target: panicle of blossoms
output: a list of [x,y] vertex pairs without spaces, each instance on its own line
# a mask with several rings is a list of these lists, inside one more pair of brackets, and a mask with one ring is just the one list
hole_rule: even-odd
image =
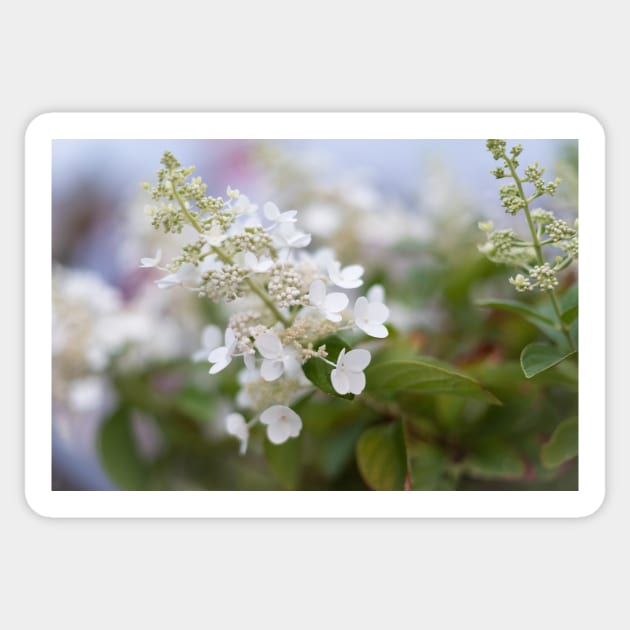
[[240,357],[245,365],[236,402],[241,409],[250,411],[250,420],[231,415],[225,429],[240,440],[242,452],[247,448],[250,427],[259,422],[265,425],[268,439],[277,444],[299,434],[302,422],[290,406],[312,386],[301,369],[306,361],[323,361],[332,366],[331,385],[339,395],[360,394],[366,385],[364,371],[370,361],[370,351],[346,349],[338,356],[329,357],[324,338],[341,330],[355,330],[375,338],[386,338],[389,309],[382,301],[371,301],[355,292],[364,284],[362,264],[343,264],[331,250],[307,252],[312,236],[299,226],[298,210],[281,208],[269,201],[259,206],[237,190],[228,187],[226,198],[206,196],[206,185],[197,177],[193,177],[194,167],[185,168],[167,151],[163,156],[156,186],[144,185],[156,203],[149,212],[154,226],[167,232],[190,232],[190,241],[174,259],[161,268],[158,257],[142,259],[141,266],[161,269],[167,274],[155,282],[158,288],[181,287],[214,301],[231,303],[232,313],[227,326],[214,347],[208,348],[209,331],[205,329],[202,345],[211,366],[209,372],[215,375]]
[[518,159],[524,150],[520,144],[508,149],[506,140],[488,140],[486,146],[499,166],[491,172],[497,179],[510,178],[513,182],[500,186],[499,193],[501,204],[507,213],[514,215],[523,210],[530,230],[530,237],[522,238],[512,229],[495,230],[492,221],[479,223],[479,228],[486,233],[486,242],[477,247],[492,262],[509,265],[522,271],[508,280],[519,292],[538,290],[545,292],[553,291],[559,284],[557,274],[578,258],[578,238],[577,219],[572,228],[566,221],[556,218],[552,211],[541,208],[530,209],[530,204],[544,195],[554,196],[561,180],[547,181],[543,179],[545,168],[536,162],[525,167],[520,176]]

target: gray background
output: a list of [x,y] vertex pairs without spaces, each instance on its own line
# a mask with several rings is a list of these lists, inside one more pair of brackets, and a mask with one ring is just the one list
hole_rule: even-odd
[[[124,628],[267,627],[285,628],[371,627],[482,628],[624,627],[628,625],[627,586],[629,511],[628,415],[621,398],[628,333],[623,327],[627,283],[623,261],[613,259],[627,237],[628,211],[624,188],[627,177],[628,103],[625,66],[629,51],[621,5],[531,1],[521,4],[494,2],[424,4],[397,1],[371,6],[322,0],[317,3],[133,3],[112,1],[101,6],[70,2],[13,4],[1,41],[3,76],[0,156],[2,161],[4,297],[1,365],[4,400],[0,438],[2,515],[1,574],[5,586],[0,625],[12,628]],[[581,520],[264,521],[154,520],[50,520],[35,516],[25,504],[23,493],[22,352],[23,133],[29,121],[43,111],[352,110],[467,111],[583,111],[597,116],[607,132],[608,333],[607,500],[595,515]]]

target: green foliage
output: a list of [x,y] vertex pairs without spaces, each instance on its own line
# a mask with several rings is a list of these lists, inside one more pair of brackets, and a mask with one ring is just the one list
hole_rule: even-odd
[[281,445],[276,445],[267,440],[264,443],[264,448],[266,460],[274,476],[282,485],[286,490],[294,490],[299,487],[302,459],[302,442],[301,438],[289,440]]
[[401,423],[396,421],[392,423],[371,427],[363,433],[357,444],[357,461],[362,477],[370,488],[376,490],[403,490],[405,479],[407,474],[405,446]]
[[578,418],[571,418],[561,423],[556,429],[549,440],[541,449],[540,458],[543,465],[547,468],[556,468],[578,455]]
[[384,392],[409,391],[427,394],[448,393],[454,395],[477,399],[496,404],[500,404],[497,398],[491,393],[483,389],[480,383],[452,367],[446,367],[436,362],[424,361],[389,361],[375,364],[366,370],[368,392],[379,393]]
[[128,490],[142,490],[146,488],[149,472],[148,468],[142,459],[134,439],[130,410],[126,408],[120,407],[103,423],[98,440],[98,448],[103,466],[114,482],[122,488]]
[[543,371],[553,367],[576,353],[575,351],[569,352],[562,351],[557,347],[542,343],[533,343],[526,346],[523,350],[521,354],[520,360],[523,372],[528,379]]

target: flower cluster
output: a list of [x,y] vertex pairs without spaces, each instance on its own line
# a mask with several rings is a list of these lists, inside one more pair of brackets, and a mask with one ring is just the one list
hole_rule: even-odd
[[[543,177],[545,169],[536,162],[525,167],[521,177],[518,173],[518,158],[523,150],[522,145],[514,145],[508,152],[506,140],[488,140],[486,145],[495,160],[503,162],[491,173],[498,179],[511,178],[514,182],[501,186],[499,193],[501,204],[506,212],[513,215],[523,210],[530,230],[530,238],[521,238],[512,229],[495,230],[492,221],[479,223],[479,227],[487,236],[486,242],[479,246],[479,250],[491,261],[516,267],[523,271],[508,280],[520,292],[536,289],[545,292],[552,291],[560,284],[556,275],[578,258],[578,223],[576,219],[572,228],[563,220],[557,219],[551,211],[540,208],[530,209],[530,204],[543,195],[554,196],[561,180],[545,181]],[[546,259],[543,252],[554,247],[553,255]]]
[[240,413],[231,413],[226,420],[226,430],[240,440],[242,453],[246,449],[251,427],[258,422],[265,425],[268,439],[277,445],[300,433],[302,421],[290,406],[313,387],[301,367],[308,361],[323,361],[331,367],[330,384],[339,395],[360,394],[366,385],[364,371],[372,359],[368,349],[343,349],[337,357],[330,356],[323,339],[341,330],[358,330],[373,338],[385,338],[389,333],[384,325],[390,313],[381,295],[371,291],[367,297],[350,293],[362,286],[364,270],[361,265],[343,265],[332,250],[322,249],[309,254],[311,235],[298,227],[297,210],[282,210],[270,201],[260,208],[238,191],[228,187],[226,199],[206,197],[206,186],[199,177],[191,178],[195,167],[183,168],[171,153],[165,152],[156,186],[144,185],[155,201],[147,210],[154,226],[167,232],[190,233],[190,241],[174,259],[162,267],[159,255],[141,260],[141,267],[156,267],[167,274],[155,282],[159,288],[167,289],[177,285],[216,302],[232,303],[233,311],[220,341],[214,342],[217,330],[205,329],[203,342],[212,375],[221,372],[237,358],[242,359],[244,367],[239,375],[238,406],[251,412],[249,422]]

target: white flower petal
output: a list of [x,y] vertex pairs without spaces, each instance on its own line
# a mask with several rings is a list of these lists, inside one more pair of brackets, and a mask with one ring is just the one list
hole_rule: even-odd
[[249,251],[247,251],[244,255],[244,262],[247,267],[251,269],[256,269],[258,262],[256,255]]
[[341,311],[347,307],[349,301],[348,297],[344,294],[339,292],[334,292],[327,295],[324,300],[324,310],[331,313],[337,313]]
[[364,268],[360,265],[351,265],[344,268],[341,273],[344,279],[348,281],[353,281],[358,279],[362,276],[364,272]]
[[234,331],[229,327],[227,327],[225,333],[225,342],[226,348],[230,349],[234,346],[236,341],[236,337]]
[[309,298],[312,304],[316,306],[321,308],[324,302],[326,294],[326,289],[325,285],[323,281],[319,279],[314,280],[310,286],[309,294]]
[[291,428],[288,423],[280,422],[276,422],[267,426],[267,436],[271,443],[278,445],[286,442],[291,436]]
[[255,345],[261,355],[266,359],[279,360],[283,355],[283,347],[278,337],[272,333],[264,333],[256,338]]
[[300,248],[307,247],[310,243],[312,238],[310,234],[299,233],[287,241],[290,247],[295,248]]
[[358,319],[363,319],[367,316],[368,308],[369,303],[366,297],[360,296],[355,302],[353,313],[355,319],[360,320]]
[[250,370],[254,370],[256,364],[255,355],[253,352],[249,353],[249,352],[244,354],[243,359],[244,357],[244,363],[247,369]]
[[385,299],[385,293],[384,288],[381,284],[376,284],[371,287],[368,291],[366,295],[367,298],[370,303],[378,302],[379,303],[383,303]]
[[274,263],[273,259],[267,258],[265,259],[261,259],[258,263],[257,267],[256,268],[257,271],[263,273],[267,271],[273,267]]
[[342,321],[342,317],[340,314],[327,312],[326,315],[326,319],[332,322],[338,322]]
[[264,215],[268,220],[272,221],[276,221],[280,215],[280,212],[278,208],[275,204],[271,202],[264,203],[263,211]]
[[350,383],[347,375],[345,371],[341,369],[333,369],[331,373],[331,381],[332,385],[336,392],[342,395],[347,394],[350,390]]
[[244,418],[241,414],[237,413],[230,413],[225,419],[226,429],[228,433],[237,437],[241,438],[248,433],[246,422]]
[[364,389],[366,384],[366,378],[363,372],[346,372],[349,384],[349,392],[357,395],[361,393]]
[[284,370],[284,365],[281,360],[273,359],[264,359],[261,366],[261,377],[266,381],[270,382],[278,379],[282,374]]
[[343,367],[353,372],[359,372],[367,368],[371,360],[371,354],[368,350],[362,349],[355,349],[348,352],[343,359]]
[[208,357],[208,361],[212,363],[216,363],[226,361],[229,355],[228,348],[224,346],[219,346],[221,347],[216,348],[209,353]]
[[385,304],[377,302],[373,302],[368,305],[367,312],[367,319],[372,322],[381,324],[385,322],[389,315],[389,309]]
[[365,333],[372,337],[377,338],[385,338],[388,336],[389,332],[386,327],[382,324],[371,322],[366,322],[361,325],[357,324]]
[[297,220],[296,215],[297,217],[297,210],[290,210],[284,212],[279,215],[278,220],[285,222],[296,222]]
[[201,338],[202,340],[202,345],[204,349],[209,349],[217,347],[221,340],[221,332],[218,326],[212,325],[208,325],[203,329]]
[[209,373],[211,374],[215,374],[221,371],[231,363],[232,358],[233,357],[229,356],[224,360],[216,363],[210,368]]

